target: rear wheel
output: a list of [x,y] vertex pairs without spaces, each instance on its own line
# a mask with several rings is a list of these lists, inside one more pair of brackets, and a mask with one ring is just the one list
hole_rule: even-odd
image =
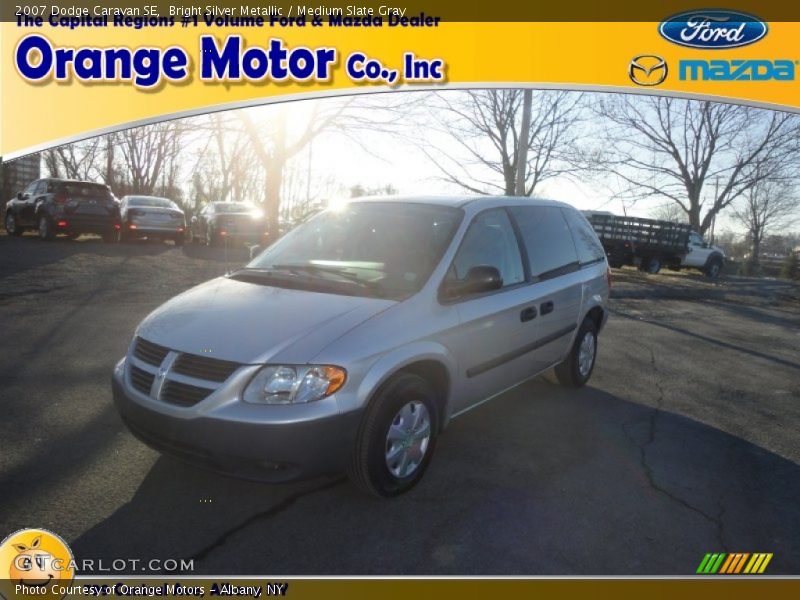
[[40,238],[47,241],[51,240],[55,237],[55,233],[52,226],[50,220],[47,215],[43,214],[39,216],[37,224],[38,232]]
[[644,266],[646,272],[650,274],[657,274],[661,269],[662,265],[660,259],[656,257],[650,257],[645,261]]
[[584,386],[588,381],[592,374],[596,356],[597,346],[597,331],[594,321],[587,317],[582,323],[569,354],[566,359],[555,368],[555,373],[558,380],[564,387],[578,388]]
[[120,232],[114,230],[114,232],[102,234],[102,239],[104,243],[118,243],[119,239]]
[[174,242],[175,246],[183,246],[185,242],[185,237],[182,233],[174,238]]
[[18,225],[16,218],[13,212],[7,211],[5,218],[5,227],[8,234],[14,236],[20,236],[23,232],[23,228]]
[[367,409],[353,452],[348,470],[349,476],[358,487],[370,493],[384,497],[396,496],[409,490],[420,481],[431,459],[435,446],[438,418],[438,403],[434,389],[428,381],[414,374],[400,374],[383,387]]

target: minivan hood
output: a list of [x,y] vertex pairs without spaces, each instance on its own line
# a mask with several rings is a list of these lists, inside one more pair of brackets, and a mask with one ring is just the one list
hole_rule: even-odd
[[[274,359],[297,363],[307,362],[320,350],[357,325],[396,303],[390,300],[340,295],[274,287],[239,281],[221,277],[202,284],[171,299],[146,317],[137,330],[137,335],[155,343],[174,350],[248,364],[266,363]],[[312,332],[315,342],[310,344],[298,343]]]

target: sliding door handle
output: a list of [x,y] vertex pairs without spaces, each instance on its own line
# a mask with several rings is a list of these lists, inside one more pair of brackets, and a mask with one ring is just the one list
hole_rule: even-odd
[[537,311],[536,307],[528,307],[522,310],[520,314],[520,319],[523,323],[534,319],[537,315]]
[[540,306],[540,312],[543,316],[544,315],[551,313],[554,309],[554,302],[552,301],[548,301],[543,303]]

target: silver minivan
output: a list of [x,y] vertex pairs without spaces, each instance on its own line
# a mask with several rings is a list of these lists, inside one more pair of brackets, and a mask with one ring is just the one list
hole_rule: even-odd
[[451,419],[510,388],[553,367],[560,383],[579,388],[591,377],[597,350],[597,336],[608,315],[609,274],[605,253],[588,221],[572,207],[558,202],[508,197],[359,199],[317,214],[282,237],[243,268],[188,290],[159,307],[138,326],[127,353],[113,372],[113,397],[120,414],[134,434],[153,448],[218,471],[264,481],[284,481],[346,471],[361,488],[382,496],[394,496],[418,483],[433,455],[436,439]]

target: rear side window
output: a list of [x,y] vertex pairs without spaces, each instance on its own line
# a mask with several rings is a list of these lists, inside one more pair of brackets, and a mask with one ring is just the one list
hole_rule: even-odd
[[509,208],[517,223],[523,238],[526,249],[532,277],[537,278],[545,278],[557,276],[577,267],[578,260],[571,233],[560,208],[548,206],[539,206],[521,207],[517,206]]
[[605,252],[589,222],[578,211],[564,208],[562,211],[573,237],[575,243],[578,259],[582,265],[599,261],[605,258]]

